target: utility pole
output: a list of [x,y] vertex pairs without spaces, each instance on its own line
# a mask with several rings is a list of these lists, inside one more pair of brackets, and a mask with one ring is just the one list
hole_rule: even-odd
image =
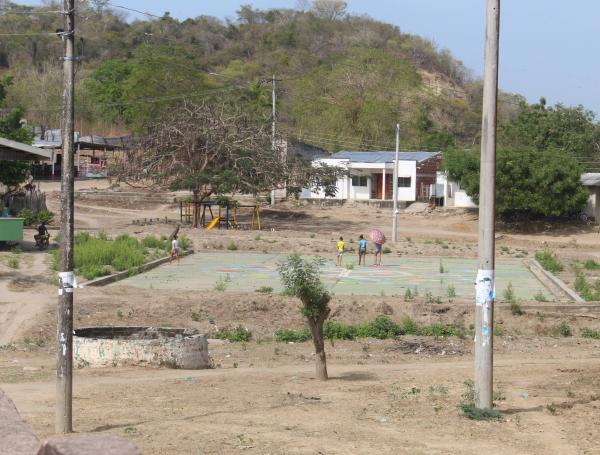
[[[275,152],[276,148],[276,79],[273,73],[272,82],[272,151]],[[275,206],[275,189],[271,189],[271,206]]]
[[398,200],[398,166],[399,162],[400,140],[400,126],[398,123],[396,126],[396,146],[394,166],[393,177],[393,208],[392,231],[392,241],[397,243],[397,234]]
[[493,309],[495,297],[495,218],[496,140],[499,47],[500,7],[500,0],[487,0],[487,11],[484,80],[482,122],[480,182],[479,227],[478,249],[479,267],[476,283],[475,340],[475,406],[481,409],[491,409],[493,404]]
[[56,433],[72,433],[72,367],[73,357],[72,353],[73,321],[73,290],[75,283],[73,268],[74,200],[74,94],[75,0],[64,0],[64,30],[62,34],[64,46],[63,69],[64,73],[63,112],[63,119],[62,130],[63,136],[61,186],[60,245],[60,266],[57,315],[57,338],[58,342],[57,363],[56,401],[56,414],[55,427]]

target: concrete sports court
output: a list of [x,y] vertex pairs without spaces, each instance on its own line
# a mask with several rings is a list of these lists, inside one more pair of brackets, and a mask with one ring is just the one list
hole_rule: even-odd
[[[407,287],[423,296],[428,290],[433,296],[448,297],[448,286],[453,286],[457,298],[474,298],[474,282],[477,271],[477,259],[426,257],[394,257],[384,254],[382,267],[371,266],[372,257],[367,257],[367,267],[357,267],[357,257],[347,255],[344,259],[345,266],[336,268],[331,257],[323,267],[322,279],[330,291],[338,295],[404,295]],[[141,288],[211,290],[222,281],[227,291],[251,292],[261,287],[272,287],[276,293],[282,288],[276,269],[277,263],[285,259],[285,255],[242,252],[208,252],[202,251],[182,259],[180,264],[165,265],[122,281],[122,284]],[[518,299],[531,300],[540,290],[548,300],[554,300],[553,296],[520,259],[499,259],[496,263],[496,285],[497,295],[500,299],[508,284],[512,284]]]

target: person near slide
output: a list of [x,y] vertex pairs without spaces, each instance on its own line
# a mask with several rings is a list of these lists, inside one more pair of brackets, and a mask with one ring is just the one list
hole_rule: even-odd
[[382,252],[382,244],[376,243],[374,245],[374,266],[381,266]]
[[172,242],[171,243],[171,250],[170,252],[169,263],[171,263],[174,257],[177,259],[177,263],[179,264],[179,243],[178,236],[174,234]]
[[358,258],[359,256],[358,264],[360,267],[361,263],[364,267],[366,264],[367,242],[367,241],[362,234],[359,236],[358,249]]
[[343,255],[345,250],[345,243],[342,236],[341,238],[340,236],[339,240],[336,245],[337,251],[337,255],[336,262],[337,266],[341,266],[342,264]]

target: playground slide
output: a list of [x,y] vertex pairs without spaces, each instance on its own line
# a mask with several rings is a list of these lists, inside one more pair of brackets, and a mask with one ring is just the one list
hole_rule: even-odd
[[221,219],[221,217],[217,217],[213,219],[206,228],[207,231],[212,229],[218,224]]

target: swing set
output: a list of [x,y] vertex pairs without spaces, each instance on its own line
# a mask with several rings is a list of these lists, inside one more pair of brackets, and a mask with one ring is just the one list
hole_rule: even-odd
[[[194,227],[201,227],[211,231],[213,228],[226,229],[238,229],[261,230],[260,205],[247,205],[239,204],[235,201],[219,202],[221,201],[180,201],[180,220],[181,224],[188,224]],[[249,213],[240,213],[239,209],[251,209]]]

